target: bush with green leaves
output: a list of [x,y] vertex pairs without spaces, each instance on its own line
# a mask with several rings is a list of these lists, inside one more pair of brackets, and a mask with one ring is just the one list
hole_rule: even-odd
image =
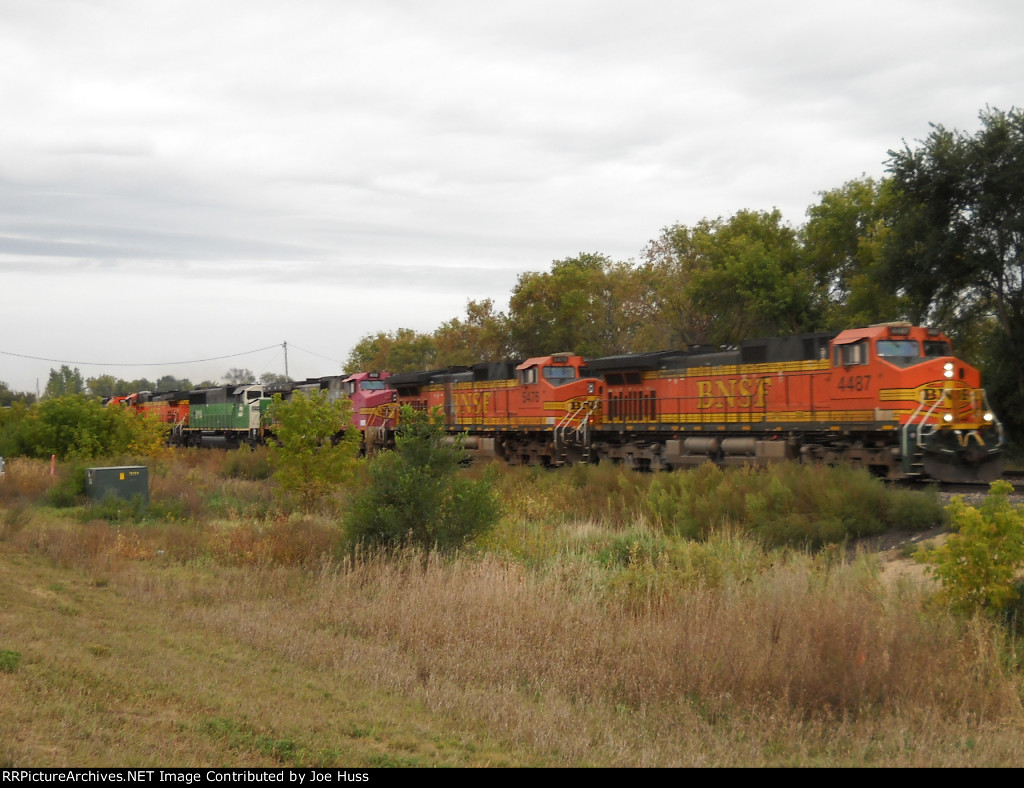
[[430,414],[403,406],[395,438],[395,450],[376,454],[367,464],[368,483],[353,499],[345,520],[346,532],[352,543],[373,545],[390,549],[412,546],[430,550],[453,550],[492,527],[501,515],[492,469],[488,469],[481,478],[470,478],[462,467],[466,456],[462,445],[447,441],[440,412]]
[[715,531],[738,529],[751,534],[769,547],[796,546],[815,548],[884,532],[891,529],[920,530],[943,523],[944,512],[936,496],[918,491],[891,489],[862,469],[784,463],[761,469],[747,467],[724,469],[708,462],[689,472],[657,475],[652,481],[639,508],[650,522],[673,534],[690,538],[703,538]]
[[322,390],[308,394],[297,393],[291,400],[285,401],[276,394],[271,411],[275,440],[269,446],[269,459],[278,488],[285,497],[295,501],[304,510],[311,510],[328,496],[352,478],[357,468],[360,436],[354,429],[345,429],[351,422],[351,403],[347,400],[330,400]]
[[87,469],[86,464],[79,462],[73,462],[62,468],[58,481],[49,488],[46,495],[47,503],[56,508],[72,508],[85,502],[88,494],[87,481]]
[[61,460],[86,460],[130,454],[151,455],[164,445],[168,426],[151,417],[145,417],[122,407],[104,407],[99,398],[78,394],[47,398],[32,406],[12,408],[0,422],[0,456],[18,456],[47,459],[54,455]]
[[1021,575],[1024,570],[1024,507],[1012,504],[1007,496],[1014,489],[1009,482],[998,480],[991,483],[989,492],[979,507],[968,505],[962,496],[955,496],[949,507],[954,531],[942,545],[917,552],[914,558],[928,565],[929,572],[942,584],[941,596],[957,612],[968,614],[979,612],[999,616],[1013,611],[1021,605]]

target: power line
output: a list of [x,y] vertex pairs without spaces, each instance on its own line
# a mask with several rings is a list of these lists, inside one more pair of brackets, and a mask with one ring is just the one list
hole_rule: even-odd
[[282,345],[272,345],[263,348],[232,354],[214,357],[184,361],[173,361],[157,363],[130,363],[112,362],[104,363],[67,360],[48,358],[0,350],[0,355],[4,355],[26,359],[45,362],[79,366],[124,367],[157,367],[193,364],[223,360],[262,352],[273,349],[282,347]]
[[343,362],[339,360],[320,354],[314,352],[292,344],[291,347],[297,349],[310,355],[316,356],[324,359],[338,364],[342,364]]

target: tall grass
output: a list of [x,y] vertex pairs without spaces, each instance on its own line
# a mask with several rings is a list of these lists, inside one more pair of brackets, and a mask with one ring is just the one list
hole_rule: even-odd
[[[346,550],[335,518],[282,512],[268,486],[222,465],[224,454],[189,454],[152,472],[151,509],[132,522],[106,519],[92,506],[60,511],[44,505],[48,483],[28,471],[0,493],[0,566],[5,568],[10,605],[0,602],[0,649],[20,656],[0,678],[9,712],[0,717],[0,764],[31,765],[199,764],[528,766],[1015,765],[1024,760],[1022,682],[1013,640],[991,622],[958,619],[931,604],[927,586],[886,582],[875,555],[845,553],[846,540],[887,527],[920,527],[943,516],[935,497],[895,491],[853,472],[787,467],[766,472],[699,470],[671,475],[634,474],[607,467],[566,469],[565,473],[514,467],[498,477],[508,514],[496,530],[461,554],[374,553]],[[109,727],[127,713],[147,724]]]

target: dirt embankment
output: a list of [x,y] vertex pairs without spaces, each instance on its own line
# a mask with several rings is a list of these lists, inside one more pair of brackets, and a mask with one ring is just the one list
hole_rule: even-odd
[[[915,561],[911,555],[922,545],[939,546],[951,535],[948,528],[942,526],[922,531],[891,531],[879,536],[867,537],[854,543],[853,552],[869,550],[877,553],[882,569],[883,577],[893,580],[904,579],[918,580],[931,583],[935,582],[924,565]],[[979,505],[984,498],[985,494],[965,494],[960,496],[973,506]],[[954,494],[938,493],[947,506]],[[1024,496],[1019,503],[1024,504]]]

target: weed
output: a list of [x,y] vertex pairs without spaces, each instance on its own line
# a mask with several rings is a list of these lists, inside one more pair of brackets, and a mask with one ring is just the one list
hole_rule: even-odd
[[21,654],[17,651],[5,649],[0,649],[0,672],[12,673],[19,667],[21,660]]

